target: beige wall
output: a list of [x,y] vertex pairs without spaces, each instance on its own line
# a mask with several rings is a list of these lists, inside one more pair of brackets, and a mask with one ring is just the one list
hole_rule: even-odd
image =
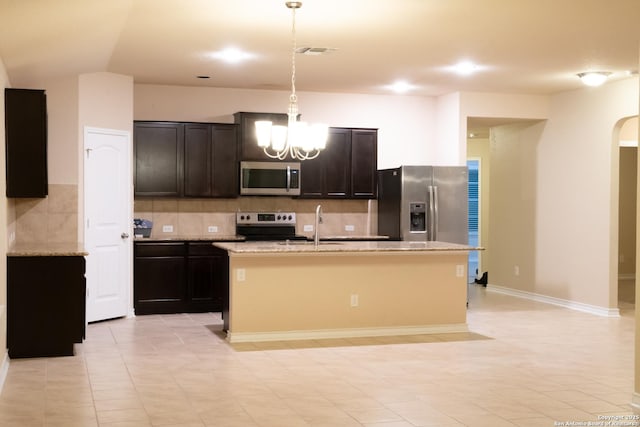
[[[411,96],[366,95],[298,92],[300,110],[302,117],[311,122],[324,122],[331,126],[344,127],[363,127],[378,128],[378,168],[396,167],[405,164],[438,164],[436,145],[441,144],[445,153],[450,147],[436,139],[436,102],[434,98]],[[135,104],[134,119],[139,120],[166,120],[220,122],[233,122],[233,113],[241,111],[260,112],[287,112],[288,92],[195,87],[186,87],[136,84],[134,88]],[[457,154],[457,145],[452,148]]]
[[[630,78],[595,88],[582,89],[548,96],[548,121],[528,127],[508,127],[492,132],[489,245],[491,249],[490,283],[497,285],[604,308],[617,308],[618,147],[613,135],[618,122],[623,118],[638,115],[638,78]],[[463,103],[463,111],[473,112],[471,116],[484,117],[476,108],[484,102],[488,111],[495,111],[496,117],[505,117],[505,109],[497,107],[506,97],[474,94],[472,108]],[[515,266],[519,266],[519,276],[515,275]],[[532,112],[537,103],[533,99]]]
[[618,252],[619,256],[618,273],[619,277],[632,277],[635,275],[636,261],[636,196],[637,190],[636,186],[637,166],[637,147],[620,147],[620,154],[619,204],[620,208],[619,213],[619,231]]
[[486,138],[475,138],[467,140],[467,159],[480,159],[480,166],[479,183],[480,187],[479,200],[479,244],[486,250],[478,252],[479,260],[479,272],[488,271],[488,266],[490,262],[491,254],[489,239],[490,197],[491,156],[490,143],[490,139]]
[[545,294],[602,307],[617,308],[617,291],[618,167],[618,144],[613,134],[620,119],[638,114],[638,77],[609,83],[600,87],[563,93],[552,97],[550,118],[537,148],[537,186],[539,190],[536,205],[536,271],[537,288]]
[[[545,126],[545,121],[534,124],[517,124],[492,128],[490,136],[491,173],[489,181],[490,191],[489,202],[491,213],[488,223],[488,245],[491,249],[491,255],[486,267],[490,275],[490,284],[509,287],[522,291],[534,292],[537,288],[535,273],[536,262],[535,255],[536,199],[539,192],[536,186],[537,163],[536,156],[537,145]],[[539,293],[554,292],[559,293],[558,289],[537,290]]]

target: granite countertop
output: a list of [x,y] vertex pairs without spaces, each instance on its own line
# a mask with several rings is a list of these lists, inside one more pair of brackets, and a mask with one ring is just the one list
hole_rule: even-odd
[[17,257],[36,256],[87,256],[88,252],[84,248],[82,244],[78,243],[22,243],[9,248],[7,256]]
[[483,248],[451,243],[434,241],[428,242],[386,241],[325,241],[316,246],[312,242],[300,241],[289,241],[287,242],[271,242],[213,243],[218,247],[237,254],[280,253],[337,252],[435,252],[449,251],[456,252],[476,250],[483,250]]
[[140,242],[169,241],[227,241],[232,242],[234,241],[241,242],[245,240],[244,236],[232,235],[199,236],[187,236],[175,235],[177,236],[155,237],[146,238],[140,237],[135,237],[133,241]]
[[[389,240],[389,236],[375,235],[330,235],[328,236],[320,236],[320,241],[368,241]],[[310,240],[313,240],[313,237],[309,237]]]
[[[239,242],[244,242],[246,237],[239,235],[227,235],[205,236],[187,236],[175,235],[177,236],[157,237],[144,238],[142,237],[136,237],[133,239],[137,242],[143,242],[147,241],[151,242],[156,241],[216,241]],[[369,241],[388,240],[389,236],[373,235],[346,235],[338,236],[338,235],[320,236],[320,241]],[[313,241],[313,237],[308,237],[307,237],[309,241]]]

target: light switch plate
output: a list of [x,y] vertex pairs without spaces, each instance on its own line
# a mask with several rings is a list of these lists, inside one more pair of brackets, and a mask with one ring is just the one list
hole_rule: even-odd
[[464,277],[464,274],[465,270],[464,265],[456,265],[456,277]]
[[173,226],[171,225],[164,225],[163,224],[162,231],[166,233],[170,233],[173,232]]
[[314,231],[314,227],[313,225],[305,224],[303,228],[304,231],[306,232],[310,232]]

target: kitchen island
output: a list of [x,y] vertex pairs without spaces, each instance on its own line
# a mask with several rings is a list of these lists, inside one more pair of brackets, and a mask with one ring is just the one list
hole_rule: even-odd
[[317,247],[311,242],[277,242],[213,243],[218,247],[227,251],[229,256],[229,293],[224,315],[227,338],[230,342],[242,342],[423,334],[428,333],[466,332],[467,268],[468,251],[478,249],[469,246],[442,242],[369,241],[343,242],[321,242]]

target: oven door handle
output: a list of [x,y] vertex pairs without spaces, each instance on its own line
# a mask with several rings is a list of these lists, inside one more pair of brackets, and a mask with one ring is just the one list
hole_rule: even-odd
[[289,166],[287,166],[286,171],[286,191],[289,192],[291,188],[291,167]]

